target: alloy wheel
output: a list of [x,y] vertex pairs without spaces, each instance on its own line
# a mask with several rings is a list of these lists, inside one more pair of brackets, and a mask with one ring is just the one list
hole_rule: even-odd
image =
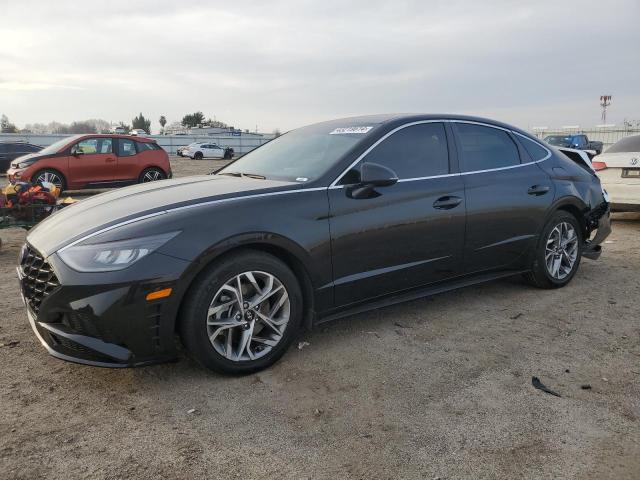
[[62,179],[56,174],[52,172],[46,171],[37,176],[35,183],[43,184],[41,183],[46,182],[53,183],[57,188],[62,189]]
[[552,229],[547,239],[545,253],[545,262],[548,273],[556,280],[563,280],[572,272],[576,262],[578,253],[578,236],[573,225],[567,222],[561,222]]
[[255,360],[269,353],[281,340],[289,321],[291,308],[289,295],[283,283],[273,275],[263,271],[246,271],[228,280],[215,294],[208,310],[206,321],[208,338],[211,344],[219,354],[229,360],[237,362]]
[[162,180],[163,178],[162,174],[157,170],[148,170],[143,176],[143,180],[142,178],[143,183],[155,181]]

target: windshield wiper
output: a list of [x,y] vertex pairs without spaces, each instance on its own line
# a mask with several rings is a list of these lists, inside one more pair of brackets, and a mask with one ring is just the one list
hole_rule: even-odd
[[219,175],[227,175],[239,177],[245,177],[264,180],[266,177],[262,175],[249,173],[235,172],[221,172],[223,173],[219,173]]

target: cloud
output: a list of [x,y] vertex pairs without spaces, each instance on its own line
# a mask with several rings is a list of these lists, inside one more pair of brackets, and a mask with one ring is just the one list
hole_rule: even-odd
[[180,119],[185,113],[199,110],[242,128],[285,129],[342,115],[403,111],[481,113],[520,125],[594,124],[599,121],[598,97],[602,94],[614,95],[609,118],[640,117],[640,66],[636,60],[640,33],[636,23],[640,10],[637,0],[611,0],[605,9],[597,0],[554,2],[542,0],[533,4],[503,1],[326,1],[217,2],[193,0],[187,4],[163,0],[92,2],[61,0],[56,2],[27,0],[0,6],[0,27],[6,40],[0,46],[0,105],[14,122],[69,121],[90,117],[127,121],[141,111],[155,120],[163,113],[170,120]]

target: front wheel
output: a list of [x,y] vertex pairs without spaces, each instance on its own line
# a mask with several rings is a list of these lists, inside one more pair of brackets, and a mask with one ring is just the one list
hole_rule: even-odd
[[45,182],[51,183],[57,187],[61,191],[66,190],[66,183],[65,179],[63,175],[57,171],[52,169],[45,169],[35,173],[31,179],[33,184],[41,184]]
[[303,308],[302,294],[297,278],[285,264],[274,256],[262,252],[244,251],[229,256],[209,267],[196,281],[190,290],[181,309],[179,322],[182,341],[191,355],[204,366],[218,372],[228,374],[248,374],[265,368],[276,362],[285,352],[293,340],[301,324]]
[[196,152],[194,156],[194,159],[197,160],[202,160],[203,158],[203,154],[200,152]]
[[563,287],[569,283],[576,273],[581,260],[583,240],[582,230],[576,218],[571,214],[565,211],[557,211],[545,226],[538,243],[531,271],[526,276],[527,280],[537,287],[550,289]]

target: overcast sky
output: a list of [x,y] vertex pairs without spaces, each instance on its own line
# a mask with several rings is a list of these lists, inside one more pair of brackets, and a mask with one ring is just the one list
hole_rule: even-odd
[[575,1],[439,1],[417,0],[222,1],[0,0],[0,110],[19,126],[32,122],[69,121],[91,118],[128,122],[140,112],[151,118],[154,131],[161,113],[171,122],[197,109],[239,128],[282,131],[316,121],[344,116],[390,112],[434,112],[478,114],[513,123],[521,127],[574,125],[591,126],[600,123],[599,95],[613,94],[608,123],[621,123],[624,118],[640,119],[640,4],[639,0]]

